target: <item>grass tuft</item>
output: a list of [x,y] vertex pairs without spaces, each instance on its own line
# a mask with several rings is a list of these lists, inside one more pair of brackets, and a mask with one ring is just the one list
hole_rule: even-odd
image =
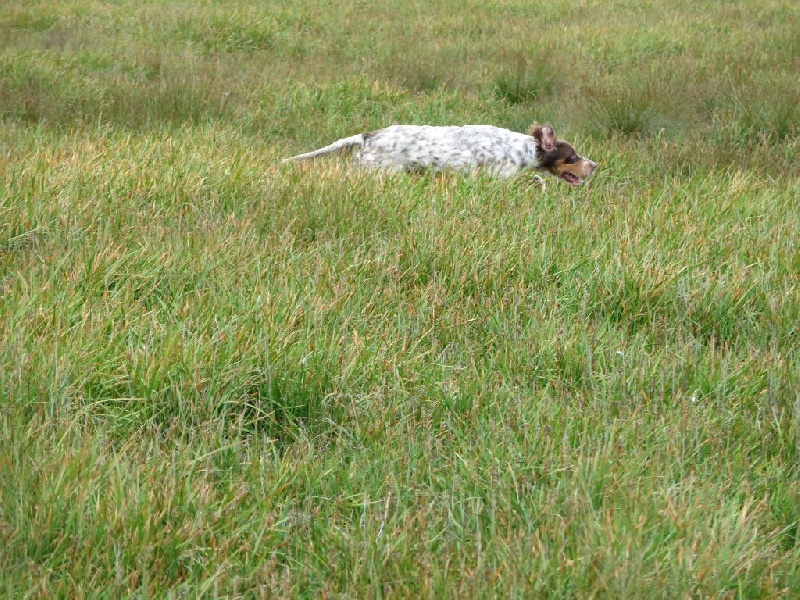
[[535,101],[547,96],[553,92],[557,78],[543,56],[535,61],[529,61],[521,51],[512,58],[515,63],[514,67],[502,70],[494,83],[494,92],[496,97],[512,105],[521,104],[531,104]]

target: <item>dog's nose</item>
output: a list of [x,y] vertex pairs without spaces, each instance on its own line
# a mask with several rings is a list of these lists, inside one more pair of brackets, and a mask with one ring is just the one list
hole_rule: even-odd
[[590,160],[588,161],[589,169],[590,174],[592,174],[597,167],[599,165],[595,162]]

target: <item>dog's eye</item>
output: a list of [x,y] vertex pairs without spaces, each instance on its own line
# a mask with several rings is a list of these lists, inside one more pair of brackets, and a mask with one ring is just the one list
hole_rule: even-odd
[[573,164],[579,161],[577,160],[579,159],[577,155],[571,155],[564,160],[565,164]]

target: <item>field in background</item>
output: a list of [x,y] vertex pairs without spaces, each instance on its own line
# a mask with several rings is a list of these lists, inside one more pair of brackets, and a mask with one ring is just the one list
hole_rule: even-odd
[[[800,595],[800,78],[800,7],[791,1],[427,2],[151,2],[7,2],[0,15],[0,590],[11,597],[155,596],[516,597],[771,597]],[[544,193],[483,177],[380,175],[351,172],[337,159],[283,167],[278,159],[393,122],[439,124],[489,123],[524,131],[532,120],[546,121],[601,167],[589,185],[575,190],[552,179]]]

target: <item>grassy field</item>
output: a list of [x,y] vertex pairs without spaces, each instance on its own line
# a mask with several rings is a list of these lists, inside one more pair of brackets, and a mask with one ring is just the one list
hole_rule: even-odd
[[[0,12],[0,591],[7,597],[453,597],[755,598],[800,596],[800,35],[800,5],[793,1],[502,1],[188,2],[55,0],[5,3]],[[338,158],[282,167],[278,159],[394,122],[440,124],[489,123],[524,131],[532,120],[546,121],[601,167],[589,185],[573,188],[552,179],[544,193],[482,176],[383,176],[352,171]]]

